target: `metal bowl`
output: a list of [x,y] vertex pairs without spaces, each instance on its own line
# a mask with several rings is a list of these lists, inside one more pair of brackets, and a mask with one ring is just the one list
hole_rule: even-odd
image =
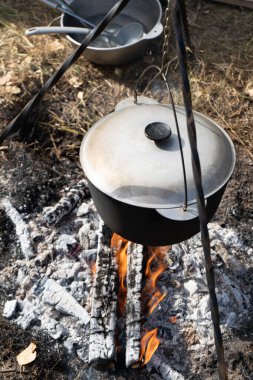
[[[145,50],[152,40],[160,35],[163,31],[163,27],[161,23],[162,9],[159,0],[135,0],[129,2],[123,10],[111,21],[110,25],[115,25],[122,26],[129,22],[138,22],[143,25],[144,33],[140,39],[127,45],[116,47],[103,47],[89,46],[84,52],[84,56],[90,61],[98,64],[109,65],[120,65],[135,60],[144,54]],[[86,19],[95,24],[101,21],[108,11],[116,4],[117,0],[91,0],[74,0],[70,5],[75,11]],[[61,14],[61,26],[80,26],[80,23],[72,17],[66,14]],[[83,39],[83,35],[77,35],[71,34],[66,36],[75,47],[79,46]]]

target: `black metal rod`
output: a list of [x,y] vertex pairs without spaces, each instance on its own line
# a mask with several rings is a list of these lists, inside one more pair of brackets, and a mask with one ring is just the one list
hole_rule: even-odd
[[223,380],[227,380],[227,366],[224,357],[224,352],[222,335],[220,330],[219,311],[217,299],[215,291],[215,282],[214,269],[211,257],[210,242],[207,224],[207,218],[204,195],[202,183],[200,162],[197,147],[196,131],[192,108],[192,104],[190,86],[187,68],[187,58],[183,35],[182,19],[180,3],[180,0],[172,0],[172,9],[173,25],[176,38],[177,50],[182,81],[182,88],[183,96],[187,119],[187,127],[191,150],[193,172],[196,189],[196,194],[199,217],[200,225],[201,237],[205,259],[206,276],[209,293],[209,299],[212,319],[214,330],[214,337],[216,350],[217,354],[219,379]]
[[190,34],[188,21],[186,8],[185,4],[185,0],[180,0],[180,4],[181,16],[182,23],[185,37],[186,44],[189,49],[192,50],[192,47]]
[[76,61],[90,44],[93,41],[97,38],[106,27],[113,18],[125,7],[130,0],[119,0],[110,10],[101,21],[84,39],[80,46],[75,49],[73,53],[66,59],[60,67],[46,82],[36,95],[31,99],[17,116],[11,121],[0,135],[0,146],[6,138],[24,128],[32,128],[27,125],[27,120],[30,114],[34,109],[40,103],[46,92],[52,88],[59,80],[63,75]]

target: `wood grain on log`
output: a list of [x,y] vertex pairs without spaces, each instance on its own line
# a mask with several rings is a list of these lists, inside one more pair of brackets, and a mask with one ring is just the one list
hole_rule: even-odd
[[99,366],[107,366],[112,364],[116,359],[115,336],[117,305],[118,278],[117,271],[117,265],[116,260],[109,247],[110,239],[110,232],[102,222],[99,229],[98,246],[96,265],[96,270],[93,288],[91,317],[89,347],[89,363],[93,363]]
[[140,352],[141,308],[141,296],[142,276],[143,254],[143,246],[135,243],[130,243],[127,252],[127,291],[126,314],[126,337],[127,341],[126,346],[126,365],[127,367],[131,366],[135,364],[139,361]]
[[59,201],[55,206],[46,208],[43,212],[42,215],[43,218],[48,225],[53,225],[57,224],[60,220],[78,205],[82,203],[82,201],[90,196],[90,194],[86,180],[81,180],[70,189],[66,196],[62,197]]

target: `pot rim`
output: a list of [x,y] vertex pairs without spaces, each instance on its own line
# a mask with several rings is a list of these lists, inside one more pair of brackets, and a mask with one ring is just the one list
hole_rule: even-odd
[[[163,31],[163,26],[161,22],[162,14],[162,8],[160,3],[159,0],[155,0],[159,9],[159,16],[155,25],[147,34],[144,33],[142,37],[136,41],[131,43],[127,44],[121,46],[104,48],[92,46],[88,46],[86,50],[99,51],[118,51],[130,46],[133,46],[142,42],[143,41],[153,39],[158,37]],[[77,46],[78,46],[82,45],[74,39],[68,34],[66,34],[66,37],[69,41]],[[65,26],[63,22],[64,17],[64,13],[62,13],[60,17],[60,24],[61,26]]]
[[[222,133],[226,137],[231,148],[231,162],[230,169],[227,174],[218,186],[204,195],[205,200],[210,197],[216,193],[222,188],[226,185],[232,174],[235,166],[236,160],[236,154],[234,145],[231,138],[225,130],[209,117],[197,111],[193,111],[193,115],[195,115],[205,119],[207,121],[215,125]],[[161,210],[164,209],[172,209],[181,208],[184,206],[183,202],[172,204],[163,205],[159,204],[147,204],[143,202],[139,205],[137,201],[125,200],[116,196],[112,193],[100,189],[85,173],[85,174],[89,181],[103,193],[114,199],[127,204],[138,207]],[[80,148],[80,159],[81,165],[83,168],[83,156],[82,151],[83,151],[86,138],[92,131],[93,128],[90,128],[86,133],[82,141]],[[188,205],[193,205],[197,204],[197,199],[195,198],[188,201]],[[112,115],[110,113],[103,118],[93,125],[94,128],[103,119],[104,120]],[[166,107],[172,109],[172,105],[162,104],[158,103],[157,105]],[[176,109],[185,113],[184,107],[180,106],[176,106]],[[116,112],[121,112],[119,111],[113,111]]]

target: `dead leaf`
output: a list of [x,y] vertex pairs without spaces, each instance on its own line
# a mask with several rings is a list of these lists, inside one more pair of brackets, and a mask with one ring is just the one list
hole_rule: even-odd
[[18,355],[17,356],[16,358],[20,366],[28,364],[34,361],[36,357],[36,344],[32,342],[31,342],[29,346]]
[[21,89],[20,88],[16,86],[11,86],[9,85],[5,87],[5,91],[8,93],[13,94],[17,94],[21,92]]

